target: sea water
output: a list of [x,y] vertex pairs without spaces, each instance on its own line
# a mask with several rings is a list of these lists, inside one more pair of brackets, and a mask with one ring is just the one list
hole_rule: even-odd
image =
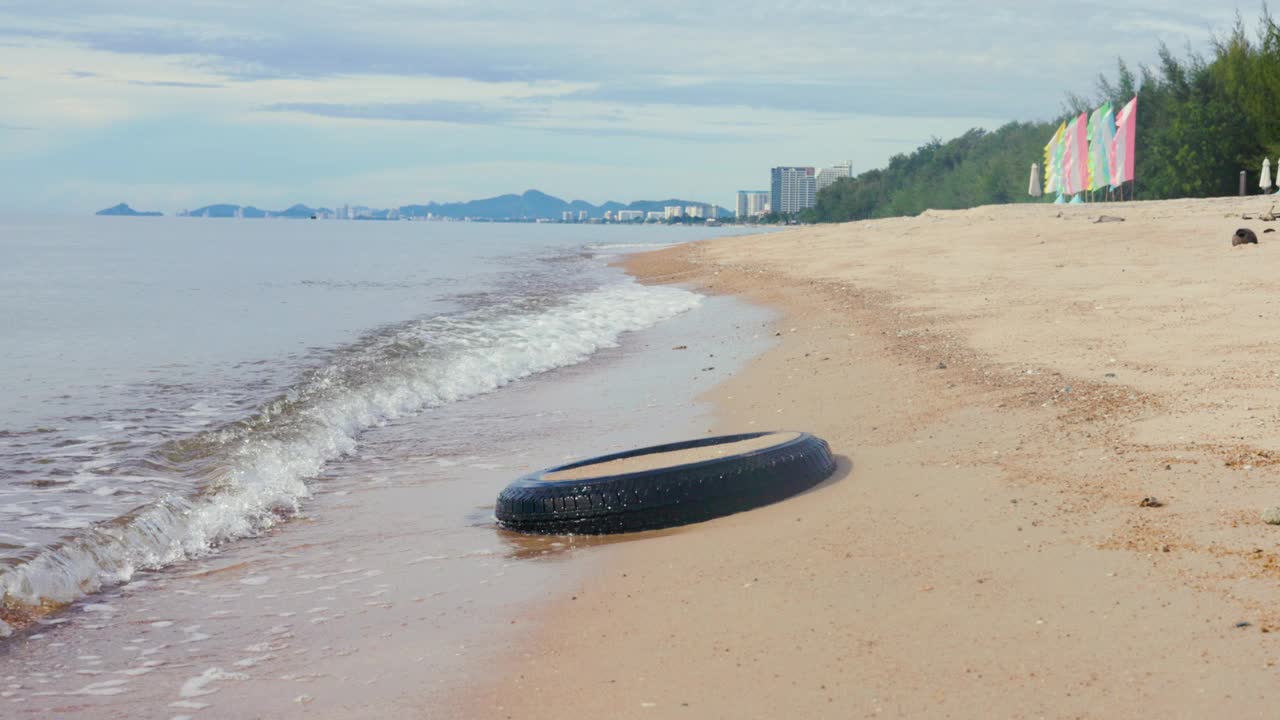
[[[246,537],[256,536],[296,514],[329,466],[357,453],[369,432],[430,411],[508,388],[525,378],[584,362],[627,335],[693,310],[705,299],[686,289],[640,285],[607,263],[618,250],[660,246],[720,234],[725,230],[617,226],[157,218],[95,218],[28,222],[0,221],[0,595],[8,608],[66,603]],[[415,447],[431,452],[430,425],[413,437]]]

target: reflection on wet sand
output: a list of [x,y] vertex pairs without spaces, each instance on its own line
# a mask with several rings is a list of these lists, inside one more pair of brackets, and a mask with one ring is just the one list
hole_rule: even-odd
[[567,560],[577,551],[610,545],[644,541],[648,539],[678,534],[687,531],[689,526],[622,534],[598,535],[536,535],[520,533],[501,528],[495,521],[490,524],[503,546],[505,556],[517,560]]

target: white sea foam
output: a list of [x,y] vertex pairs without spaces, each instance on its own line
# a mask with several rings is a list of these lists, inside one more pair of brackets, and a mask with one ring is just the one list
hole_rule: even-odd
[[89,526],[24,563],[0,572],[0,598],[29,603],[42,600],[69,601],[103,586],[128,580],[138,569],[159,567],[203,553],[228,540],[257,533],[295,510],[311,491],[307,483],[329,461],[354,451],[361,431],[405,415],[492,391],[527,376],[582,362],[599,349],[615,346],[623,333],[640,330],[697,306],[701,296],[682,290],[623,282],[556,302],[534,299],[406,324],[339,352],[331,363],[310,373],[302,382],[246,420],[198,434],[176,444],[169,455],[188,454],[191,471],[205,477],[205,492],[194,497],[170,494],[123,517]]
[[621,251],[650,250],[655,250],[673,247],[682,243],[598,243],[584,246],[589,250],[602,252]]
[[188,679],[184,682],[179,691],[180,697],[186,699],[208,695],[217,692],[218,688],[210,686],[214,683],[226,680],[245,680],[250,677],[242,673],[228,672],[218,667],[210,667],[200,675]]

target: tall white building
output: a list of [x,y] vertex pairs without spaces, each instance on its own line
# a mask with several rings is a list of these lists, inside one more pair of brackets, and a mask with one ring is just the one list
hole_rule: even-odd
[[665,206],[664,211],[665,219],[682,218],[684,215],[684,206]]
[[815,185],[815,191],[819,192],[826,187],[832,184],[841,178],[852,178],[852,162],[849,161],[845,163],[822,169],[817,175]]
[[816,184],[815,169],[811,167],[776,167],[771,169],[771,194],[770,203],[772,211],[776,213],[790,214],[814,206],[816,201]]
[[645,215],[644,211],[634,210],[619,210],[617,213],[617,218],[618,222],[629,222],[643,219]]
[[738,190],[736,215],[738,219],[758,216],[769,212],[770,191],[762,190]]

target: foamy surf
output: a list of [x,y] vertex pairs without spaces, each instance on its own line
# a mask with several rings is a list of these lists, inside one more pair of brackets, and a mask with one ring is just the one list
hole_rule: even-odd
[[527,376],[582,362],[600,349],[615,346],[623,333],[642,329],[697,306],[701,296],[674,288],[642,286],[628,281],[560,299],[530,298],[386,328],[332,354],[326,363],[312,370],[280,396],[243,419],[166,443],[153,453],[154,463],[198,480],[199,490],[188,494],[171,493],[126,514],[76,531],[57,543],[32,550],[0,570],[0,599],[9,609],[69,602],[106,585],[127,581],[137,570],[156,568],[202,554],[227,541],[257,533],[295,512],[310,492],[308,482],[330,461],[355,450],[361,431],[406,415],[489,392]]

